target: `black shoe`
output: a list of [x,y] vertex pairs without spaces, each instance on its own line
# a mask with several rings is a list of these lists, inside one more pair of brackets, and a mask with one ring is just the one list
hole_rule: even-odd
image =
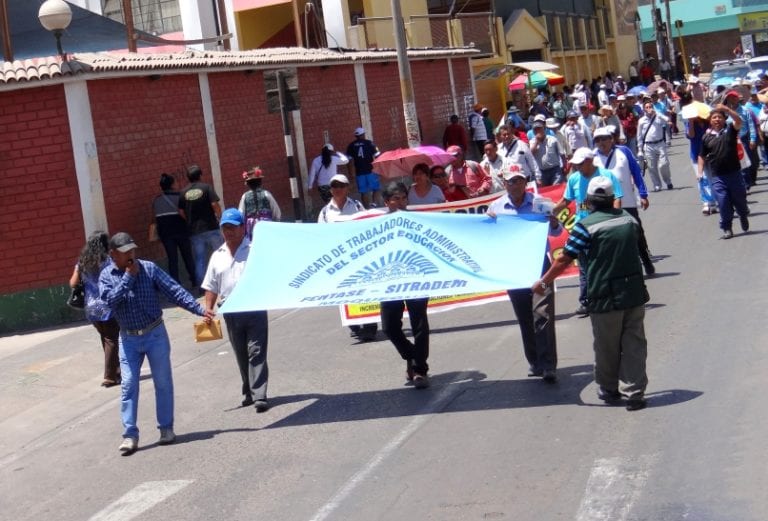
[[257,413],[262,413],[268,410],[270,407],[267,401],[268,400],[256,400],[254,403],[255,408]]
[[585,317],[589,315],[589,312],[586,307],[582,304],[574,311],[576,315],[581,317]]
[[241,404],[243,407],[250,406],[254,404],[254,400],[253,400],[252,396],[249,395],[245,397],[245,398],[241,403]]
[[667,189],[670,190],[672,190],[674,188],[672,183],[668,183],[667,185]]
[[527,375],[529,377],[539,377],[543,376],[543,372],[541,369],[537,369],[530,366]]
[[637,398],[632,398],[628,400],[625,407],[627,411],[634,411],[643,409],[647,406],[647,402],[645,398],[641,397]]
[[747,232],[749,231],[749,221],[747,217],[748,216],[740,216],[740,224],[742,231],[746,233]]
[[733,237],[733,233],[731,229],[726,229],[728,230],[724,230],[723,235],[720,237],[725,240],[729,239]]
[[617,391],[613,391],[609,390],[599,387],[597,393],[598,398],[608,404],[615,404],[621,401],[622,395]]
[[547,383],[553,384],[557,381],[557,377],[556,372],[554,369],[547,369],[543,371],[542,379]]

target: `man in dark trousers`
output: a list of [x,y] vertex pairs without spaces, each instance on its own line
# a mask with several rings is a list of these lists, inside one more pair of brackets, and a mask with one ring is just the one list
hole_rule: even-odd
[[595,361],[595,379],[598,386],[598,398],[608,403],[615,403],[626,396],[626,409],[632,411],[646,407],[645,392],[648,381],[646,372],[647,342],[644,331],[645,303],[650,299],[644,281],[638,246],[639,226],[633,217],[620,208],[614,208],[614,186],[610,179],[596,175],[588,184],[587,197],[593,211],[574,226],[567,244],[552,266],[532,287],[532,291],[542,295],[556,278],[581,254],[586,259],[587,281],[587,306],[593,329]]
[[[243,406],[254,405],[258,413],[268,410],[267,393],[268,374],[267,355],[268,333],[268,316],[265,310],[223,314],[230,341],[233,347],[242,382]],[[238,209],[230,208],[222,213],[220,225],[225,242],[212,254],[205,277],[201,285],[205,292],[206,312],[215,314],[216,304],[221,305],[233,290],[243,273],[251,247],[251,243],[247,236],[244,216]]]
[[[423,389],[429,387],[428,366],[427,360],[429,353],[429,326],[427,314],[428,298],[412,299],[381,302],[381,316],[382,328],[401,356],[406,362],[406,374],[407,380],[413,382],[415,389]],[[392,182],[386,186],[383,195],[384,201],[390,213],[406,210],[408,202],[408,190],[402,182]],[[405,335],[402,328],[403,324],[402,319],[406,306],[408,310],[414,341],[410,341]]]
[[186,219],[195,260],[195,276],[198,283],[203,279],[210,253],[219,247],[222,241],[218,226],[218,217],[221,212],[219,197],[212,186],[200,181],[202,174],[201,168],[197,165],[188,167],[187,176],[190,183],[180,194],[178,205],[182,217]]

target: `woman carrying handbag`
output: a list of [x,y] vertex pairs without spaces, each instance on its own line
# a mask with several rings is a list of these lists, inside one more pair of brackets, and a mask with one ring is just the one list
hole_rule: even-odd
[[96,231],[89,236],[76,265],[69,282],[72,288],[82,282],[85,292],[85,305],[84,310],[87,318],[93,325],[99,333],[104,354],[104,375],[101,387],[112,387],[121,383],[119,359],[119,326],[105,302],[100,299],[98,284],[99,275],[103,267],[109,263],[108,246],[108,235],[102,231]]

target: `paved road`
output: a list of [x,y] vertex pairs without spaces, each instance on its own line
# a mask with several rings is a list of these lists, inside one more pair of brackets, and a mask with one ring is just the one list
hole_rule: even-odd
[[649,409],[636,412],[602,405],[595,397],[589,321],[575,317],[576,287],[565,283],[558,295],[559,382],[554,387],[528,377],[510,304],[499,303],[434,315],[432,322],[432,389],[419,392],[403,385],[403,365],[387,340],[356,346],[339,326],[337,309],[271,312],[270,389],[274,407],[264,415],[239,406],[239,384],[232,355],[224,342],[197,344],[191,341],[191,316],[174,309],[165,314],[173,340],[177,406],[177,444],[157,447],[151,381],[143,382],[140,412],[141,450],[130,457],[119,457],[118,389],[100,389],[100,351],[94,330],[88,325],[0,339],[0,518],[11,520],[366,520],[403,520],[750,521],[766,520],[768,509],[768,452],[765,448],[768,357],[764,309],[768,304],[766,174],[751,195],[752,233],[720,241],[715,217],[701,216],[683,138],[676,137],[673,157],[675,190],[652,194],[651,207],[643,216],[659,275],[647,282],[651,295],[646,322],[649,345]]

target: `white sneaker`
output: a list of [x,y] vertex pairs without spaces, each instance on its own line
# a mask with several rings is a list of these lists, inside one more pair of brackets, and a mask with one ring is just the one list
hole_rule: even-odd
[[119,451],[125,456],[133,454],[138,448],[138,438],[125,437],[119,447]]
[[160,437],[158,441],[158,445],[165,445],[172,444],[175,440],[175,434],[172,428],[164,428],[166,429],[161,428],[160,431]]

